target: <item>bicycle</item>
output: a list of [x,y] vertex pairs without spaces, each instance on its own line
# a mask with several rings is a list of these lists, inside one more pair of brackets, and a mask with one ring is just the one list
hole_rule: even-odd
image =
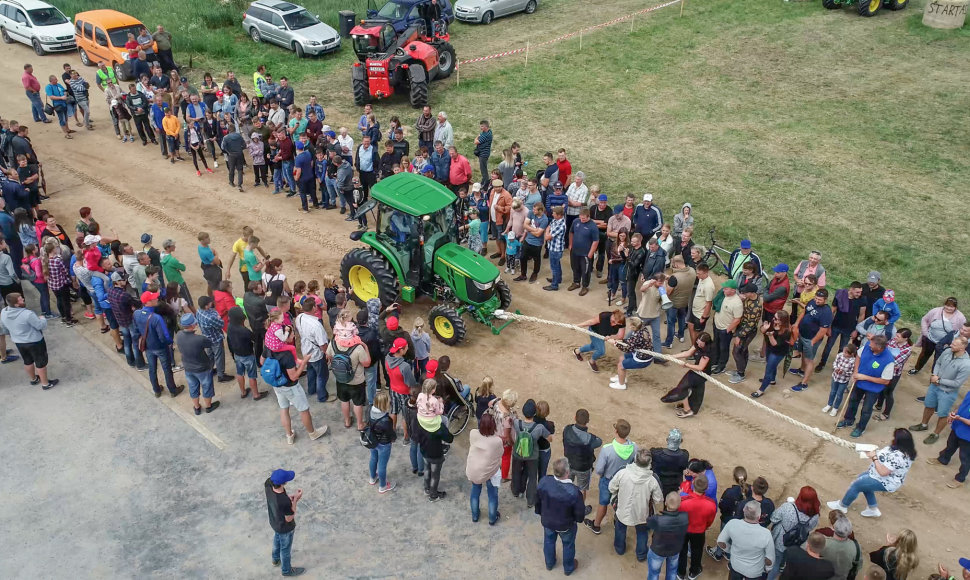
[[[701,259],[701,262],[707,264],[713,273],[719,264],[726,274],[730,275],[730,271],[728,265],[731,255],[731,251],[718,245],[715,239],[716,226],[709,229],[710,243],[707,251]],[[721,256],[726,256],[726,259]]]

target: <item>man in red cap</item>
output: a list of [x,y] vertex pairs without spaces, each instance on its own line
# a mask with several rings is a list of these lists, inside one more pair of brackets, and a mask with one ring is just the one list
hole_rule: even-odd
[[[385,366],[388,377],[391,399],[391,407],[389,412],[395,429],[398,414],[402,413],[409,398],[411,389],[419,384],[414,374],[412,364],[406,360],[406,356],[411,349],[405,339],[401,337],[393,338],[389,352],[385,359]],[[410,440],[406,422],[402,422],[405,444],[409,444]],[[391,316],[387,321],[396,320],[397,319]]]
[[403,338],[406,342],[408,348],[404,357],[408,361],[413,365],[415,360],[413,343],[410,336],[410,333],[400,327],[399,317],[400,313],[400,308],[397,303],[393,303],[381,313],[380,334],[381,338],[385,345],[391,345],[396,338]]
[[143,308],[134,312],[134,327],[135,335],[131,338],[139,347],[143,344],[151,384],[156,397],[160,397],[162,392],[157,375],[157,363],[160,362],[165,376],[166,387],[174,398],[186,388],[183,384],[176,387],[172,368],[173,362],[171,358],[170,350],[173,340],[162,317],[154,312],[158,302],[159,292],[144,291],[140,296]]

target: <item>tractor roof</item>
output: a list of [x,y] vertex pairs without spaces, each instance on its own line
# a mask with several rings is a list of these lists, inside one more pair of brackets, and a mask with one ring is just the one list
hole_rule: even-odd
[[429,178],[420,175],[402,172],[382,180],[372,187],[371,193],[377,201],[411,215],[420,215],[431,214],[453,203],[456,199],[456,195],[443,185]]

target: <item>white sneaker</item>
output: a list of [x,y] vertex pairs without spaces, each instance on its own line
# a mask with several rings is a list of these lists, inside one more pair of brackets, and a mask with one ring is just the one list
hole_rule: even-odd
[[684,343],[685,342],[685,338],[683,337],[679,337],[678,340],[680,343]]
[[388,492],[391,491],[396,488],[396,484],[389,482],[387,482],[386,486],[378,489],[379,493],[383,494]]
[[611,382],[609,385],[610,388],[618,390],[626,390],[628,386],[624,383],[615,382]]
[[368,480],[369,485],[375,485],[378,481],[377,479],[373,478],[369,478],[369,482]]
[[836,417],[838,413],[838,409],[837,408],[833,408],[829,411],[829,415],[832,417]]
[[295,441],[296,437],[296,433],[292,432],[286,436],[287,443],[290,445],[293,445]]
[[827,405],[822,408],[822,413],[828,413],[833,408],[829,405]]
[[826,504],[829,509],[842,511],[842,512],[847,514],[848,508],[842,505],[840,500],[836,500],[834,501],[830,501]]
[[619,382],[619,378],[618,375],[614,375],[610,377],[610,382],[613,383],[617,383]]
[[729,379],[729,383],[733,384],[737,384],[742,382],[745,380],[745,376],[741,375],[737,372],[733,372]]
[[212,162],[214,163],[214,168],[218,168],[218,162],[216,161]]
[[881,516],[881,513],[878,507],[868,507],[859,513],[861,516],[866,517],[877,518]]
[[325,435],[328,429],[328,425],[323,425],[322,427],[318,427],[312,432],[307,434],[311,440],[316,440]]

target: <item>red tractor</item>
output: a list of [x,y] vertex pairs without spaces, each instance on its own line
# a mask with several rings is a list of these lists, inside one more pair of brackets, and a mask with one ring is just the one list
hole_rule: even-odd
[[385,21],[366,21],[354,27],[351,33],[355,52],[359,61],[352,66],[352,79],[354,102],[359,106],[376,99],[391,97],[396,91],[408,93],[410,104],[417,109],[429,103],[429,85],[430,80],[446,78],[452,74],[456,65],[456,55],[447,34],[437,34],[431,37],[425,35],[425,26],[421,23],[408,27],[402,34],[397,34],[392,24]]

